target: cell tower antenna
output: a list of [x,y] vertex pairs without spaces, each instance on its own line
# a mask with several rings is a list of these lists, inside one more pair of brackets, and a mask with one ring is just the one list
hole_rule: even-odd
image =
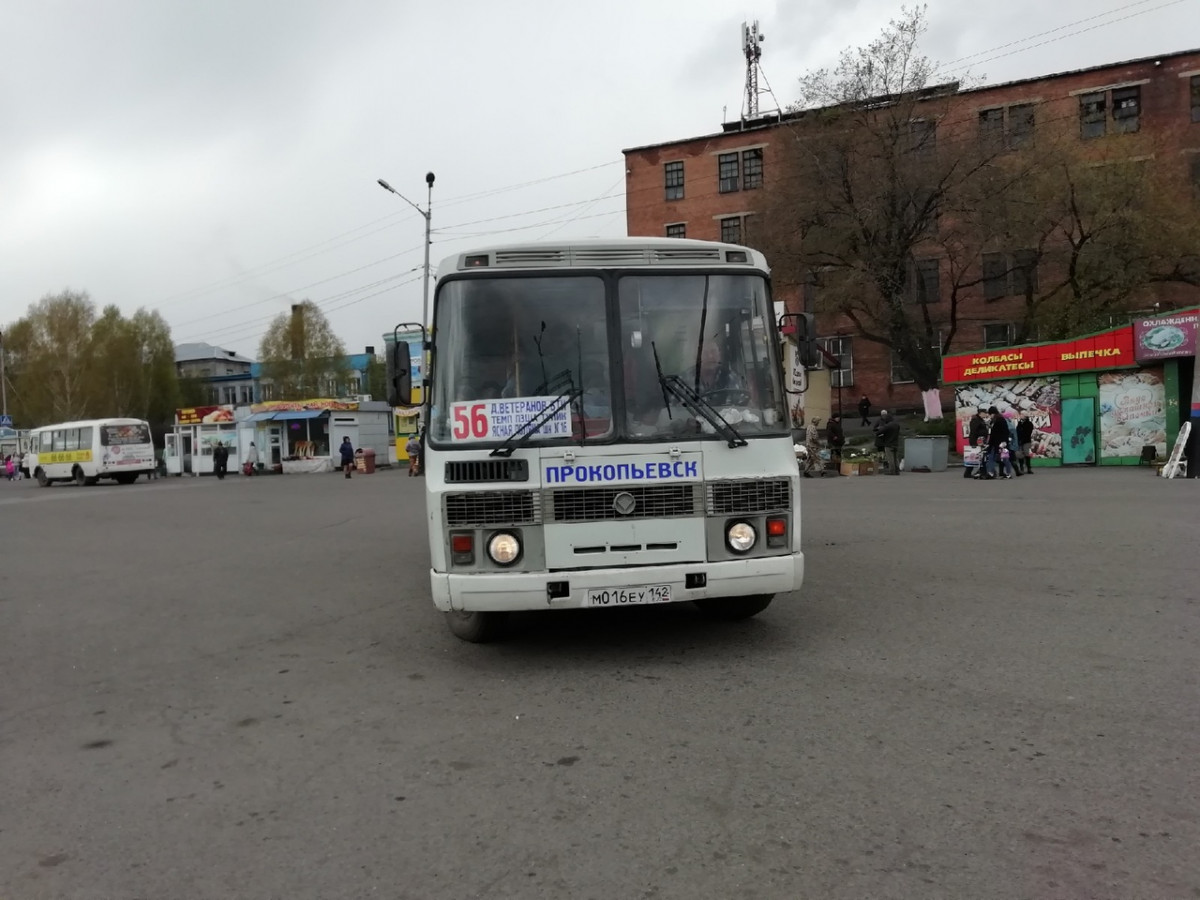
[[762,49],[761,44],[766,39],[759,29],[759,23],[756,19],[752,25],[742,23],[743,51],[746,61],[745,101],[742,119],[756,119],[759,114],[759,94],[758,79]]

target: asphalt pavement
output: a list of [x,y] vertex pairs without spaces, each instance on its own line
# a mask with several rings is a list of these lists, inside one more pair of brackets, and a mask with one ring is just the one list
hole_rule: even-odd
[[951,473],[805,480],[802,489],[807,585],[747,623],[710,623],[689,606],[525,614],[507,642],[475,646],[453,639],[429,600],[423,481],[384,471],[346,481],[338,475],[167,479],[125,487],[0,485],[0,899],[56,898],[654,898],[1179,898],[1200,896],[1200,607],[1195,589],[1198,483],[1157,480],[1148,469],[1050,471],[1014,481],[975,483]]

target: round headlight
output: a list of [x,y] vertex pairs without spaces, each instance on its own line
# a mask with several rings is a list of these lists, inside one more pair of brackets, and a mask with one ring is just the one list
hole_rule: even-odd
[[487,544],[487,552],[492,561],[499,565],[508,565],[516,561],[520,554],[521,546],[516,536],[508,533],[497,533],[490,538]]
[[756,531],[750,524],[743,522],[736,522],[729,527],[727,533],[727,544],[732,551],[739,553],[745,553],[753,547],[756,541]]

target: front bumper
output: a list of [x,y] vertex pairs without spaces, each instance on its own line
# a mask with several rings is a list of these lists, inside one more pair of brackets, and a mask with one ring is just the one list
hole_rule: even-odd
[[[789,555],[707,563],[703,562],[654,566],[597,569],[561,572],[448,574],[431,571],[431,587],[434,604],[441,611],[511,611],[586,607],[588,590],[666,584],[671,586],[673,603],[712,597],[727,597],[782,593],[798,590],[803,582],[804,560],[802,551]],[[567,582],[569,587],[565,596],[549,599],[548,584]],[[686,575],[706,575],[706,585],[700,588],[686,588]]]

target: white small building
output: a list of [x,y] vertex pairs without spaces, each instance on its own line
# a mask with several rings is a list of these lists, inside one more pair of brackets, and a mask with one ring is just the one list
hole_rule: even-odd
[[302,401],[273,401],[237,407],[208,407],[177,411],[174,433],[167,436],[165,459],[168,474],[212,474],[212,449],[220,442],[229,450],[228,472],[238,472],[253,443],[260,471],[290,473],[331,471],[339,467],[340,445],[347,436],[356,450],[374,450],[377,466],[390,463],[389,447],[394,446],[392,409],[383,401],[315,399]]

